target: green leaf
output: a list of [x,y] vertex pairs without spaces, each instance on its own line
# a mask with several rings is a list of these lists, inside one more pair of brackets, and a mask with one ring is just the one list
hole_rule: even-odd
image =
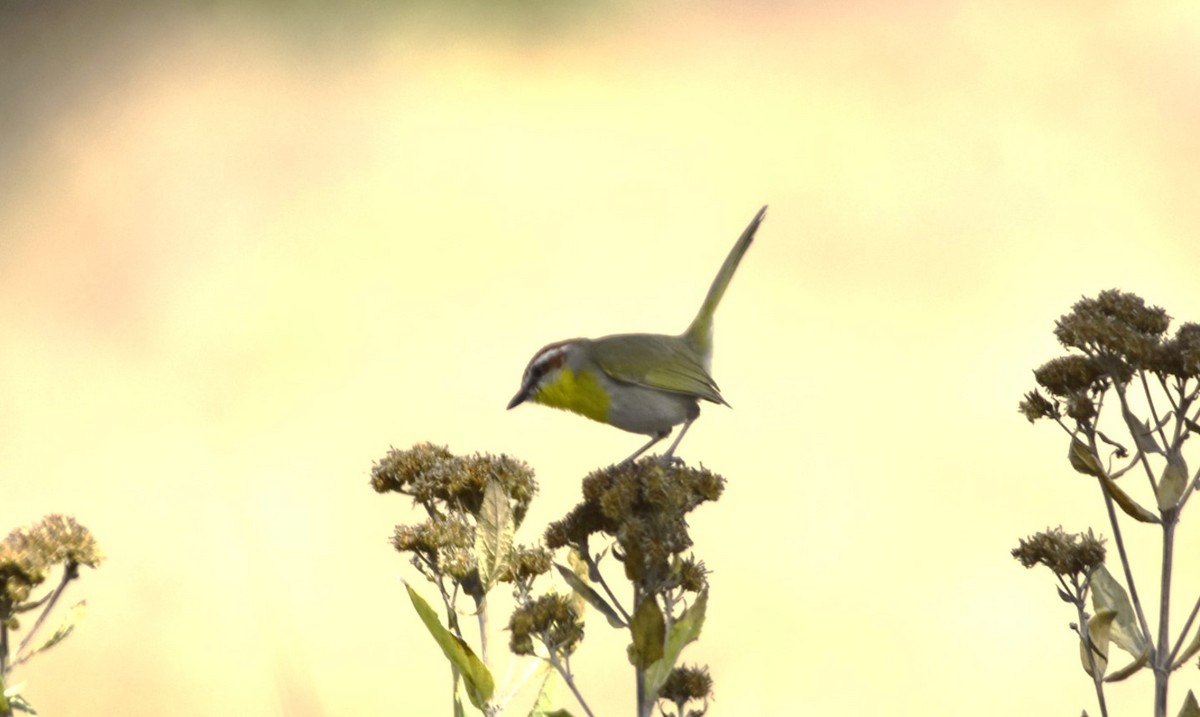
[[561,679],[558,673],[549,668],[549,663],[545,662],[547,672],[534,704],[527,717],[571,717],[570,713],[563,709],[551,709],[557,687]]
[[1199,705],[1193,693],[1190,689],[1179,712],[1177,717],[1200,717],[1200,703]]
[[1168,452],[1167,463],[1157,487],[1156,496],[1159,510],[1164,511],[1176,506],[1185,491],[1188,484],[1188,468],[1185,460],[1177,448]]
[[512,559],[515,527],[511,505],[503,488],[499,482],[490,478],[485,489],[482,503],[476,518],[475,541],[475,550],[480,579],[484,593],[489,592]]
[[415,609],[428,630],[440,647],[447,658],[463,677],[468,697],[474,706],[483,711],[494,694],[494,680],[486,665],[478,658],[466,643],[443,627],[433,608],[405,582],[405,586]]
[[38,713],[26,699],[22,695],[17,695],[8,699],[9,706],[16,711],[23,712],[32,715],[38,715]]
[[1160,455],[1163,451],[1158,444],[1148,420],[1139,421],[1135,415],[1126,407],[1122,405],[1122,415],[1129,431],[1138,449],[1147,455],[1156,453]]
[[684,647],[697,639],[702,629],[706,615],[707,597],[708,591],[704,590],[699,594],[694,602],[674,623],[666,640],[663,657],[647,670],[645,682],[649,699],[656,699],[659,691],[677,662]]
[[534,703],[527,717],[560,717],[565,711],[551,708],[554,701],[554,694],[557,690],[559,677],[557,672],[551,669],[549,661],[543,660],[539,671],[545,673]]
[[1147,647],[1142,654],[1127,666],[1109,674],[1104,678],[1104,682],[1109,683],[1119,682],[1131,676],[1139,671],[1148,664],[1149,658],[1151,654],[1151,650]]
[[1170,670],[1174,671],[1190,660],[1200,649],[1200,630],[1198,630],[1189,644],[1181,653],[1172,665]]
[[10,714],[14,711],[18,711],[34,715],[39,714],[24,697],[21,693],[24,688],[25,684],[21,683],[11,686],[7,686],[0,675],[0,710],[0,714]]
[[1116,615],[1115,611],[1109,610],[1101,610],[1088,621],[1087,630],[1091,640],[1091,650],[1081,635],[1080,644],[1080,655],[1082,666],[1087,674],[1094,677],[1092,666],[1093,660],[1100,675],[1104,675],[1107,665],[1108,652],[1112,623]]
[[629,648],[629,657],[632,664],[639,670],[644,670],[662,657],[666,632],[665,619],[654,596],[650,595],[644,598],[638,606],[631,620],[630,628],[632,635],[632,642]]
[[555,566],[564,579],[572,589],[578,595],[590,605],[604,615],[610,625],[616,628],[625,628],[626,624],[609,603],[579,575],[566,566],[556,563]]
[[1127,515],[1141,522],[1148,523],[1160,523],[1159,517],[1136,502],[1113,481],[1106,476],[1101,476],[1100,480],[1106,492],[1121,508]]
[[71,634],[76,626],[82,621],[86,614],[86,601],[80,601],[69,608],[53,634],[40,646],[25,655],[21,660],[26,661],[34,655],[49,649],[62,641]]
[[1077,438],[1072,438],[1068,456],[1071,464],[1078,472],[1097,477],[1102,477],[1106,475],[1102,465],[1093,451]]
[[1116,614],[1111,633],[1111,640],[1120,648],[1136,658],[1146,652],[1148,645],[1137,624],[1136,616],[1126,590],[1112,575],[1104,564],[1099,564],[1090,573],[1090,586],[1093,608],[1097,614],[1108,609]]

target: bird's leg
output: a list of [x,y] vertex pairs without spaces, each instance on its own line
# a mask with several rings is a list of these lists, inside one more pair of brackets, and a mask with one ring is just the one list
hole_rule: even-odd
[[672,430],[668,429],[667,430],[656,434],[648,442],[618,465],[624,466],[632,464],[636,459],[654,445],[669,435]]
[[686,433],[691,424],[697,416],[693,416],[685,421],[679,433],[667,451],[661,456],[661,460],[665,463],[672,463],[677,461],[682,463],[682,459],[675,458],[673,454],[676,448]]

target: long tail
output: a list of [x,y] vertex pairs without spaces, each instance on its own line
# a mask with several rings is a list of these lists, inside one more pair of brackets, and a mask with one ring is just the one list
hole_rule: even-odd
[[716,309],[740,262],[754,238],[755,234],[767,211],[765,204],[754,217],[737,241],[721,267],[697,315],[683,336],[707,361],[712,351],[713,319]]

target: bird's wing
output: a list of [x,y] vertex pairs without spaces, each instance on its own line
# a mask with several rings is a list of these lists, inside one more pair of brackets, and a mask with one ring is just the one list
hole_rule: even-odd
[[691,349],[679,337],[651,334],[607,336],[593,341],[592,353],[597,363],[607,376],[617,381],[644,386],[670,392],[689,395],[716,403],[727,404],[721,396],[717,385]]

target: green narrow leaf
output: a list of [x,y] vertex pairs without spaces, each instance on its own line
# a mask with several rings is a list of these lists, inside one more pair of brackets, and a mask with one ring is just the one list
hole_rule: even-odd
[[548,661],[543,663],[546,673],[534,704],[527,717],[571,717],[570,713],[563,709],[551,709],[555,694],[561,678],[557,672],[551,669]]
[[490,478],[485,489],[482,504],[476,517],[475,550],[480,579],[484,593],[488,592],[495,584],[512,558],[515,527],[511,505],[506,494],[498,481]]
[[697,639],[701,632],[706,616],[707,597],[708,591],[704,590],[699,594],[694,602],[674,623],[666,640],[663,657],[649,668],[646,673],[647,694],[651,700],[656,699],[662,686],[675,666],[684,647]]
[[43,644],[26,655],[23,659],[27,660],[34,655],[49,649],[63,640],[72,633],[75,627],[82,621],[86,614],[86,601],[81,601],[70,607],[63,617],[55,631]]
[[1072,438],[1068,456],[1071,464],[1078,472],[1097,477],[1102,477],[1106,475],[1102,465],[1093,451],[1077,438]]
[[1109,495],[1121,508],[1127,515],[1141,522],[1148,523],[1160,523],[1159,517],[1136,502],[1113,481],[1106,476],[1101,476],[1101,482],[1104,489]]
[[1099,564],[1090,573],[1090,588],[1093,608],[1097,614],[1108,609],[1116,613],[1111,632],[1111,639],[1120,648],[1136,658],[1148,650],[1148,645],[1137,624],[1136,616],[1126,590],[1112,575],[1104,564]]
[[1158,444],[1148,420],[1139,421],[1135,415],[1126,407],[1122,405],[1122,415],[1129,431],[1138,449],[1147,455],[1156,453],[1160,455],[1163,451]]
[[537,695],[529,713],[527,717],[547,717],[550,713],[555,687],[554,680],[557,675],[550,667],[550,662],[540,659],[541,667],[540,671],[543,676]]
[[1112,622],[1116,615],[1115,611],[1109,610],[1102,610],[1096,614],[1088,621],[1087,630],[1091,640],[1091,650],[1081,635],[1080,642],[1080,655],[1082,666],[1087,674],[1094,677],[1091,662],[1095,661],[1096,669],[1102,676],[1106,670]]
[[1169,452],[1167,463],[1157,487],[1157,502],[1160,512],[1176,507],[1188,484],[1188,468],[1185,460],[1177,449],[1173,449]]
[[631,619],[630,629],[632,634],[632,642],[629,648],[629,657],[632,664],[639,670],[644,670],[662,657],[666,632],[665,620],[654,596],[650,595],[642,600]]
[[555,567],[574,592],[604,616],[610,625],[616,628],[623,628],[627,626],[616,611],[598,592],[585,582],[583,578],[566,566],[556,563]]
[[1176,670],[1191,659],[1200,649],[1200,629],[1193,637],[1187,648],[1183,650],[1171,667],[1172,671]]
[[1200,703],[1199,705],[1193,693],[1190,689],[1179,712],[1177,717],[1200,717]]
[[447,658],[463,677],[468,697],[474,706],[483,711],[494,694],[494,680],[489,670],[465,642],[443,627],[433,608],[405,581],[405,586],[415,609],[427,629],[441,648]]
[[1141,655],[1128,665],[1118,670],[1108,674],[1104,679],[1104,682],[1109,683],[1119,682],[1131,676],[1139,671],[1148,664],[1151,651],[1148,647]]

